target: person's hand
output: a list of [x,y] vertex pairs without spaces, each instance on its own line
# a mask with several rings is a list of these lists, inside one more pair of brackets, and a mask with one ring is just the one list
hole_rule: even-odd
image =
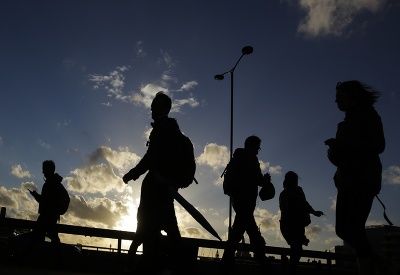
[[319,217],[325,214],[321,211],[314,211],[312,214],[315,216]]
[[271,175],[269,173],[265,173],[267,174],[263,174],[265,175],[263,176],[266,181],[267,182],[271,182]]
[[124,183],[126,184],[131,180],[136,180],[140,176],[136,174],[132,168],[129,172],[124,175],[122,179],[123,179]]
[[36,197],[38,194],[36,190],[31,191],[31,190],[28,189],[28,190],[32,196],[36,198]]
[[127,184],[131,179],[130,175],[128,174],[130,173],[128,173],[124,175],[122,179],[123,179],[124,183]]

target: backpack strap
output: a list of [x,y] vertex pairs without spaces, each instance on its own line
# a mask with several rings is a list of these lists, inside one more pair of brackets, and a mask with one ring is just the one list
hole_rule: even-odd
[[378,195],[376,195],[376,197],[382,206],[384,210],[384,214],[383,215],[385,220],[387,221],[390,226],[394,225],[393,224],[389,219],[386,214],[386,212],[385,214],[386,208],[382,201],[379,199]]

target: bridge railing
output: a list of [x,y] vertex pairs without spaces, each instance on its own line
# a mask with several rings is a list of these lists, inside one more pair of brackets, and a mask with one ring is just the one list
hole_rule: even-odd
[[[122,240],[132,240],[135,236],[135,232],[105,229],[80,226],[61,224],[57,224],[59,233],[104,238],[113,239],[117,240],[117,246],[116,253],[121,254],[122,252]],[[355,263],[355,256],[350,254],[335,253],[327,251],[320,251],[304,250],[301,257],[324,261],[329,268],[331,268],[334,260],[337,266],[339,263]],[[215,240],[191,238],[183,237],[183,242],[186,246],[190,246],[192,251],[198,251],[199,248],[206,248],[223,250],[225,247],[225,242]],[[35,226],[35,221],[10,218],[5,217],[5,211],[2,211],[2,215],[0,217],[0,229],[8,228],[17,229],[31,229]],[[280,256],[281,259],[289,257],[290,252],[289,248],[265,246],[265,254]],[[244,251],[251,251],[251,247],[250,244],[240,244],[237,250]],[[194,257],[198,257],[197,253]]]

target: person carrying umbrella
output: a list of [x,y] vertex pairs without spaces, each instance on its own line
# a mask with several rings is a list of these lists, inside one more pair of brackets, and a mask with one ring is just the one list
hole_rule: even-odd
[[[138,164],[123,176],[123,182],[127,183],[131,180],[136,180],[143,174],[148,172],[142,183],[140,201],[137,217],[137,228],[135,238],[132,243],[129,255],[134,256],[138,245],[143,244],[143,259],[141,267],[146,274],[156,274],[161,271],[163,267],[162,262],[165,255],[162,254],[160,233],[163,229],[167,234],[169,247],[168,252],[168,258],[171,265],[167,268],[173,270],[177,273],[180,267],[179,258],[181,254],[181,238],[174,207],[174,199],[168,188],[172,187],[160,182],[172,170],[167,168],[173,153],[171,144],[175,142],[174,138],[181,133],[178,125],[175,119],[168,117],[172,103],[171,98],[163,92],[158,92],[152,102],[151,107],[151,113],[154,123],[152,123],[153,129],[149,138],[148,148],[146,153]],[[133,264],[133,258],[130,258],[131,264]]]

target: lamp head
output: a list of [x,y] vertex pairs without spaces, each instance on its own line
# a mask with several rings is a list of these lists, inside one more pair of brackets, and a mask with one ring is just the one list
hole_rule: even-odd
[[224,75],[220,74],[216,75],[214,77],[215,80],[223,80],[224,79]]
[[242,54],[245,55],[251,54],[253,51],[253,47],[249,46],[246,46],[242,48]]

